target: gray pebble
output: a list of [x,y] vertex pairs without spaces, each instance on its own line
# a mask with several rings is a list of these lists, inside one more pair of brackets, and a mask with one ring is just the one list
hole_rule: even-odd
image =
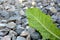
[[49,8],[52,13],[57,13],[57,11],[55,7],[51,7]]
[[11,30],[9,32],[10,37],[11,36],[17,36],[17,33],[15,31]]
[[22,37],[18,36],[16,40],[27,40],[23,37]]
[[35,30],[35,29],[28,27],[27,30],[29,33],[30,34],[36,31]]
[[9,22],[7,25],[7,27],[12,29],[16,27],[16,23],[13,22]]
[[22,28],[21,25],[17,25],[19,26],[16,26],[16,30],[15,31],[19,34],[21,34],[22,30],[23,32],[24,30],[23,26]]
[[36,39],[36,40],[40,38],[40,35],[36,32],[34,32],[30,34],[32,38],[32,39]]
[[21,32],[20,36],[23,36],[24,37],[29,35],[28,31],[25,30]]
[[5,23],[0,23],[0,28],[2,28],[6,27],[7,24]]

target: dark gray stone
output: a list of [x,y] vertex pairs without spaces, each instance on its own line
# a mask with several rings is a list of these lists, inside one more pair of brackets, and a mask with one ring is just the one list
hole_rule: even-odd
[[16,31],[15,29],[16,33],[21,34],[22,30],[23,32],[24,30],[23,26],[22,28],[21,25],[17,25],[19,26],[16,26]]
[[40,37],[39,33],[35,32],[34,32],[30,34],[32,39],[35,39],[36,40],[40,38]]

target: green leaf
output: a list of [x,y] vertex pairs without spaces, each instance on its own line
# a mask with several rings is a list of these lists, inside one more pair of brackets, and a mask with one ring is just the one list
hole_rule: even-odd
[[54,21],[51,20],[51,17],[48,15],[47,15],[39,9],[37,8],[30,8],[26,10],[26,15],[28,19],[29,23],[30,26],[34,28],[40,32],[43,38],[43,40],[49,39],[52,40],[60,40],[60,30],[58,29],[56,24],[52,22]]

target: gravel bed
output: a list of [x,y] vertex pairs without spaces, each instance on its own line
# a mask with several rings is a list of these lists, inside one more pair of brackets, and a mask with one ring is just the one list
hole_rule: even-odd
[[51,16],[52,20],[54,20],[55,23],[57,23],[57,27],[60,28],[60,0],[17,0],[19,1],[15,0],[0,0],[0,40],[42,40],[42,36],[40,36],[41,34],[40,35],[38,31],[34,29],[29,27],[27,17],[26,19],[25,11],[26,9],[36,7],[40,9],[47,14]]

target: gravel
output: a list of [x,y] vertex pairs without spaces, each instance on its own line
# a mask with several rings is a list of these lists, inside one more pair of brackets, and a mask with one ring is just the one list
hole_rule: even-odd
[[35,29],[29,27],[28,25],[28,21],[26,17],[25,12],[26,9],[36,7],[40,9],[47,14],[49,14],[51,16],[52,20],[54,20],[58,25],[57,26],[60,30],[60,0],[17,0],[19,1],[15,0],[0,0],[0,40],[41,40],[41,36],[38,36],[42,34],[39,34],[39,33],[35,31]]

